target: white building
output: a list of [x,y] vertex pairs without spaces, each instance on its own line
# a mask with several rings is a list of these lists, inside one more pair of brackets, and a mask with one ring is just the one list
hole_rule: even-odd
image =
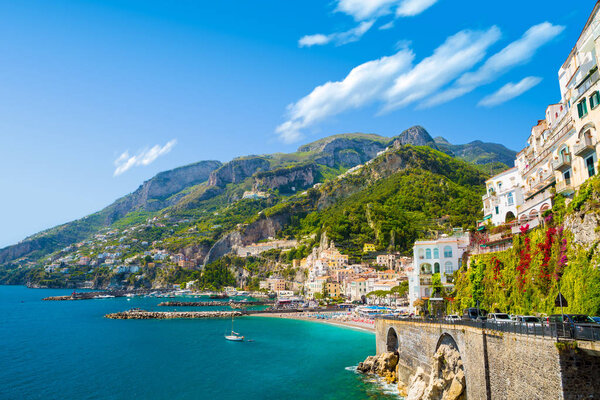
[[431,280],[433,274],[439,273],[442,283],[449,287],[453,286],[450,282],[453,273],[461,267],[461,263],[462,257],[469,244],[469,235],[461,230],[456,230],[452,236],[445,235],[438,239],[432,240],[424,240],[415,242],[413,249],[413,269],[408,271],[409,291],[409,298],[410,306],[413,307],[413,302],[420,298],[427,298],[431,296]]
[[367,280],[363,278],[359,278],[349,282],[347,292],[350,297],[350,301],[362,301],[364,295],[366,300],[367,288]]
[[482,197],[484,208],[484,221],[491,220],[492,224],[496,226],[506,223],[508,221],[516,219],[518,214],[518,208],[522,205],[524,200],[522,190],[522,184],[521,175],[516,167],[515,167],[494,176],[486,181],[486,194]]

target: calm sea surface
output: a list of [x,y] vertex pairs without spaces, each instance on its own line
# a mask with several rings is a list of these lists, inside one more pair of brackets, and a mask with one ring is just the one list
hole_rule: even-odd
[[230,320],[111,320],[103,318],[106,313],[120,311],[135,307],[151,310],[165,308],[156,306],[163,298],[118,298],[95,300],[49,302],[40,300],[48,296],[70,294],[69,290],[28,289],[16,286],[0,286],[0,399],[333,399],[388,399],[397,398],[353,372],[351,367],[375,352],[374,334],[316,323],[269,318],[247,317],[237,319],[235,329],[254,342],[237,343],[225,341],[223,336],[230,327]]

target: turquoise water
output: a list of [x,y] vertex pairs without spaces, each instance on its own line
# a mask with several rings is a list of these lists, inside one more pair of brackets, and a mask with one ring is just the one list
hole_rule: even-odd
[[379,386],[367,382],[349,369],[375,351],[374,334],[310,322],[270,318],[246,317],[237,319],[235,329],[254,342],[237,343],[225,341],[223,335],[230,327],[231,320],[110,320],[102,317],[107,313],[138,307],[145,309],[164,309],[155,306],[163,299],[149,298],[119,298],[95,300],[48,302],[40,300],[45,297],[71,293],[67,290],[30,289],[14,286],[0,286],[0,399],[327,399],[390,399]]

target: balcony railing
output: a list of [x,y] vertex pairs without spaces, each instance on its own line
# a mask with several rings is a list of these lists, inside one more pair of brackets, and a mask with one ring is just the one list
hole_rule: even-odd
[[573,153],[577,156],[584,157],[591,153],[595,151],[595,145],[596,145],[590,137],[586,136],[583,140],[576,142],[573,147]]
[[574,192],[574,189],[571,183],[571,181],[567,181],[563,180],[562,181],[558,181],[556,185],[556,191],[557,193],[566,194],[570,194]]
[[433,280],[429,277],[421,277],[420,280],[420,285],[431,285],[432,281]]
[[569,154],[559,154],[558,158],[553,160],[552,161],[552,165],[553,169],[563,172],[571,167],[571,155]]
[[572,132],[573,128],[573,121],[568,112],[559,123],[558,126],[560,126],[552,136],[547,139],[544,145],[544,150],[537,155],[531,161],[525,169],[525,173],[531,170],[544,160],[550,155],[554,145],[560,141],[564,139]]
[[574,95],[572,99],[572,104],[576,104],[579,100],[590,88],[593,85],[600,79],[600,75],[596,66],[594,72],[586,76],[579,85],[574,91]]

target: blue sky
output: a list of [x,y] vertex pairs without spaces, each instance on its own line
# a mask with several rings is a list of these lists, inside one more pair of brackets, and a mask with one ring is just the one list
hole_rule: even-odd
[[50,1],[0,1],[0,131],[3,139],[0,148],[0,209],[4,210],[0,231],[0,248],[38,231],[88,214],[111,203],[160,171],[205,159],[228,160],[239,155],[294,151],[301,144],[332,134],[361,131],[391,136],[414,124],[422,124],[434,136],[443,136],[455,144],[478,139],[502,143],[514,149],[522,148],[533,124],[544,115],[545,105],[561,100],[556,73],[575,42],[595,2],[586,0],[568,3],[551,0],[487,2],[464,0],[388,0],[184,1]]

